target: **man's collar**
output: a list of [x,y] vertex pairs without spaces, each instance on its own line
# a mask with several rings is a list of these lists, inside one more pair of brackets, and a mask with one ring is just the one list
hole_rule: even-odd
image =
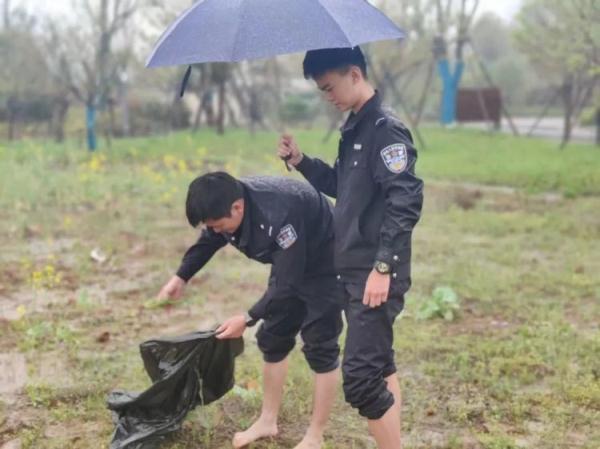
[[251,233],[252,227],[252,216],[250,199],[245,188],[242,183],[242,187],[244,192],[244,216],[241,225],[241,234],[239,243],[239,247],[245,247],[248,245]]
[[349,131],[353,129],[368,115],[373,111],[380,107],[382,102],[379,92],[375,89],[375,94],[365,103],[357,113],[352,112],[348,117],[345,123],[340,129],[341,132],[344,133]]

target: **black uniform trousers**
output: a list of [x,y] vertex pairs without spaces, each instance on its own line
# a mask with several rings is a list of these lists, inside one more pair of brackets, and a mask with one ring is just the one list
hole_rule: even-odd
[[[282,361],[295,346],[296,337],[299,333],[303,342],[303,352],[310,367],[316,373],[330,372],[338,367],[340,350],[338,340],[343,327],[341,304],[339,300],[335,276],[330,274],[305,278],[301,286],[287,288],[268,304],[265,317],[256,335],[258,346],[263,354],[264,362],[275,363]],[[271,289],[276,279],[272,276],[269,281]]]
[[342,370],[343,376],[343,387],[346,401],[354,408],[358,409],[360,415],[373,420],[381,418],[394,403],[393,395],[388,389],[385,379],[396,372],[393,345],[394,336],[393,325],[404,306],[404,294],[410,286],[410,280],[392,281],[387,301],[378,307],[372,308],[362,303],[365,283],[345,282],[342,278],[338,283],[338,294],[345,299],[343,305],[348,328],[345,345]]

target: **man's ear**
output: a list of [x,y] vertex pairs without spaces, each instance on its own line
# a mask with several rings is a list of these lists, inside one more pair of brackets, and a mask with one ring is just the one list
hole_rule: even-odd
[[231,212],[232,216],[235,213],[243,213],[244,209],[244,199],[240,198],[232,203]]
[[350,70],[350,72],[353,84],[356,84],[364,79],[361,69],[357,66],[352,66]]

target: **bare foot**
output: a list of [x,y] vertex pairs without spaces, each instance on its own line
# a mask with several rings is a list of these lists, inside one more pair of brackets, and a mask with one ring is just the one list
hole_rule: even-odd
[[246,430],[235,434],[232,441],[233,447],[237,449],[242,448],[259,439],[269,437],[275,437],[278,433],[278,429],[276,424],[267,424],[259,419]]
[[314,436],[306,434],[302,440],[294,449],[321,449],[323,442],[322,436]]

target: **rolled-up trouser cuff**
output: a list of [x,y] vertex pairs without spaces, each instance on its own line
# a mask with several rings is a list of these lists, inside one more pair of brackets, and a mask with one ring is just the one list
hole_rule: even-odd
[[386,391],[383,396],[377,400],[374,404],[368,406],[362,407],[358,409],[360,415],[370,420],[377,420],[382,418],[389,409],[393,406],[395,401],[393,396],[391,392]]
[[380,419],[394,404],[394,399],[393,395],[387,388],[387,383],[380,379],[366,380],[362,378],[349,379],[345,376],[343,387],[346,401],[354,408],[358,409],[359,414],[367,419],[374,420]]
[[263,361],[270,363],[277,363],[285,359],[295,346],[295,336],[294,334],[283,337],[266,331],[263,323],[257,332],[256,337],[258,346],[263,355]]
[[[340,366],[340,358],[339,360],[340,349],[337,341],[316,345],[304,345],[302,350],[311,370],[318,374],[330,372],[336,369]],[[277,363],[285,359],[295,346],[294,342],[290,342],[288,338],[277,337],[263,330],[261,333],[260,329],[261,338],[257,332],[257,340],[259,348],[263,355],[263,361],[270,363]]]
[[385,379],[390,376],[396,373],[397,371],[397,370],[396,366],[389,366],[384,369],[382,373],[384,378]]
[[307,279],[301,288],[293,290],[293,296],[278,298],[271,301],[267,308],[263,322],[256,335],[258,346],[261,351],[266,362],[276,363],[284,359],[294,348],[298,334],[302,337],[304,355],[311,369],[317,374],[329,372],[336,369],[340,363],[340,349],[338,340],[343,328],[343,323],[341,306],[343,298],[338,297],[337,282],[333,276],[323,276]]
[[325,342],[321,342],[316,344],[305,342],[302,350],[309,366],[315,373],[320,374],[330,372],[339,367],[340,363],[339,357],[340,351],[337,336],[336,339]]
[[398,314],[402,311],[404,304],[403,295],[398,291],[404,291],[403,287],[391,286],[387,301],[380,306],[375,308],[365,306],[362,301],[365,286],[356,284],[346,284],[342,286],[346,291],[348,299],[345,305],[345,311],[348,324],[343,365],[344,391],[347,402],[354,408],[358,409],[360,415],[372,420],[380,419],[394,403],[394,397],[387,387],[387,383],[385,379],[396,372],[393,345],[393,325]]

